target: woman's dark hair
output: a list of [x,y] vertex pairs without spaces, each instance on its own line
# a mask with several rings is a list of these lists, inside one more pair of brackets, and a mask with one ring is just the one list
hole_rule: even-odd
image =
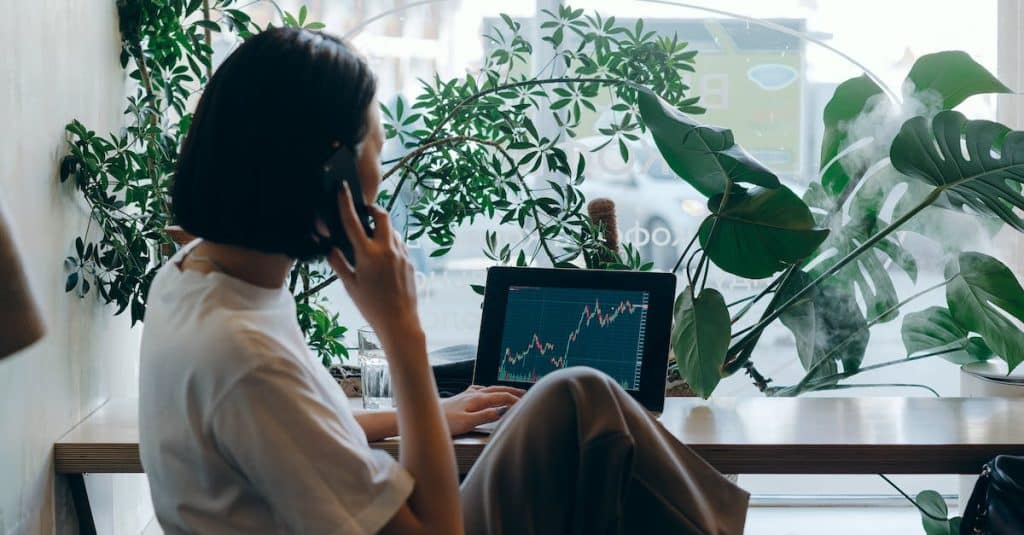
[[325,191],[322,182],[323,166],[339,143],[354,149],[367,133],[367,113],[375,98],[376,80],[365,60],[338,38],[317,32],[291,28],[272,28],[248,39],[226,59],[211,78],[201,98],[183,146],[172,188],[172,209],[175,221],[190,233],[214,242],[235,245],[271,253],[282,253],[302,261],[326,255],[329,247],[316,235],[317,205]]

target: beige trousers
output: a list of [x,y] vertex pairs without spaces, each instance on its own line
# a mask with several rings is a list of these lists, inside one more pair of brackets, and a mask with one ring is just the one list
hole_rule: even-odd
[[749,495],[729,481],[674,437],[611,379],[593,369],[577,367],[554,372],[537,383],[506,417],[461,486],[466,530],[469,534],[515,535],[524,534],[628,534],[731,535],[743,533]]

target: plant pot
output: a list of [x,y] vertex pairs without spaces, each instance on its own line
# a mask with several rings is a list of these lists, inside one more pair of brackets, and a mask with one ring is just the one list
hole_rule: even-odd
[[[1003,360],[994,359],[989,361],[968,364],[961,367],[961,397],[989,397],[1024,398],[1024,366],[1020,366],[1010,374],[1007,373],[1008,366]],[[972,490],[977,477],[972,475],[965,475],[959,477],[960,506],[961,512]]]
[[362,396],[362,387],[361,378],[358,372],[358,368],[354,369],[350,369],[340,365],[332,365],[329,370],[331,375],[342,389],[346,396],[352,398],[358,398]]
[[666,397],[697,397],[688,384],[680,375],[675,357],[670,349],[669,355],[666,382]]

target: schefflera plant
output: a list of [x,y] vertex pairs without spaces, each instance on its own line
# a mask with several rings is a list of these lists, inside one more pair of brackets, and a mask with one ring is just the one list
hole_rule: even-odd
[[[459,226],[484,219],[521,230],[521,239],[503,242],[493,229],[487,233],[483,253],[496,262],[521,265],[543,263],[567,268],[586,258],[590,267],[609,269],[651,269],[633,247],[610,251],[603,238],[603,229],[587,217],[584,197],[579,188],[587,173],[583,156],[572,162],[563,147],[567,138],[587,133],[598,106],[610,108],[612,118],[597,129],[603,144],[617,146],[624,159],[629,159],[629,146],[644,130],[637,113],[638,88],[647,88],[688,114],[703,113],[685,80],[694,69],[696,52],[673,36],[657,35],[637,19],[626,26],[609,17],[565,6],[541,14],[539,43],[524,37],[522,24],[506,15],[483,35],[489,46],[482,69],[454,77],[425,79],[412,103],[400,97],[382,108],[387,139],[400,146],[404,155],[383,163],[388,182],[379,201],[401,219],[406,239],[430,242],[432,257],[450,252]],[[187,99],[204,88],[212,73],[215,35],[233,43],[262,31],[248,13],[261,6],[272,8],[277,25],[324,29],[302,6],[293,15],[271,0],[241,2],[234,0],[118,0],[122,46],[121,61],[131,79],[138,82],[127,102],[125,129],[103,137],[76,120],[67,125],[68,153],[62,161],[60,179],[74,186],[89,209],[89,226],[74,242],[74,252],[66,258],[66,290],[83,297],[91,293],[114,307],[114,314],[129,312],[133,324],[144,320],[150,282],[175,249],[165,229],[171,224],[169,190],[182,141],[193,120]],[[326,366],[348,357],[340,315],[331,309],[323,291],[336,279],[326,264],[302,262],[291,271],[287,286],[296,299],[297,319],[309,346]]]
[[[900,101],[866,75],[842,82],[823,112],[824,130],[820,175],[800,197],[737,145],[730,130],[702,125],[649,92],[640,90],[639,111],[670,168],[708,198],[709,214],[676,264],[685,270],[687,285],[676,301],[672,345],[680,375],[700,397],[710,397],[721,379],[742,370],[767,395],[790,396],[812,391],[880,385],[845,384],[841,381],[864,371],[936,356],[958,363],[1000,357],[1013,369],[1024,359],[1024,334],[1014,320],[1024,321],[1024,291],[1010,269],[995,258],[948,241],[931,223],[954,211],[976,219],[993,233],[1005,225],[1024,231],[1024,222],[1014,210],[1024,208],[1021,186],[1024,175],[1024,134],[992,121],[969,120],[953,109],[972,95],[1009,92],[1008,88],[964,52],[949,51],[922,56],[909,71]],[[754,353],[764,329],[778,320],[792,332],[805,376],[794,386],[776,386],[754,367]],[[889,269],[899,269],[916,282],[919,262],[898,238],[909,231],[939,242],[950,256],[943,281],[905,297],[898,294]],[[905,304],[944,286],[948,304],[905,315],[902,326],[907,357],[862,366],[873,326],[896,320]],[[759,293],[727,304],[721,292],[707,285],[709,262],[731,274],[750,279],[771,279]],[[895,134],[856,128],[859,119],[873,116],[906,120]],[[755,320],[746,319],[756,309],[761,311]],[[884,206],[895,206],[887,215]]]

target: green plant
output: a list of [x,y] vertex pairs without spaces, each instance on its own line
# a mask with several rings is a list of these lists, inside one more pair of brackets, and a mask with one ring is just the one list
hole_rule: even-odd
[[[770,395],[798,395],[809,391],[880,385],[851,385],[840,382],[861,372],[937,355],[956,362],[1002,357],[1012,369],[1024,360],[1024,334],[1010,318],[1024,322],[1024,290],[1008,268],[992,256],[962,250],[928,225],[913,225],[920,217],[939,211],[967,213],[995,229],[1007,225],[1021,232],[1024,223],[1014,210],[1024,207],[1021,185],[1024,178],[1024,135],[995,122],[970,120],[952,109],[971,95],[1010,91],[963,52],[943,52],[922,57],[915,63],[905,83],[903,104],[887,100],[884,91],[865,75],[842,83],[825,109],[821,175],[800,198],[736,145],[730,131],[698,124],[652,94],[641,91],[640,112],[670,167],[707,197],[710,214],[676,265],[686,265],[687,287],[677,302],[673,346],[681,377],[706,398],[723,377],[744,370],[760,390]],[[775,386],[753,366],[753,355],[763,330],[777,320],[793,333],[805,376],[796,386]],[[918,270],[916,259],[902,247],[898,232],[916,232],[944,244],[951,257],[941,283],[900,299],[886,264],[891,263],[915,281]],[[948,308],[935,308],[907,315],[902,327],[908,357],[862,366],[872,326],[895,320],[906,303],[940,287],[946,288]],[[706,287],[709,261],[728,273],[755,279],[774,277],[760,293],[727,305],[715,289]],[[888,138],[879,124],[862,139],[856,124],[879,119],[907,117],[898,133]],[[759,317],[734,330],[761,300],[768,300]],[[891,214],[883,215],[885,204],[896,205]]]
[[[637,117],[638,92],[651,90],[673,106],[695,115],[702,112],[683,79],[692,69],[696,53],[674,38],[660,37],[645,29],[642,20],[626,28],[609,19],[564,6],[555,12],[545,11],[541,29],[549,60],[539,68],[529,62],[542,55],[522,35],[522,25],[507,16],[485,36],[491,47],[481,71],[460,78],[424,80],[421,94],[411,104],[401,98],[382,109],[387,137],[403,145],[405,156],[386,163],[385,177],[394,177],[378,200],[390,210],[401,201],[407,219],[402,225],[409,240],[424,238],[434,244],[433,256],[445,255],[454,243],[456,226],[485,217],[522,228],[522,237],[512,243],[500,243],[497,232],[488,232],[485,254],[496,262],[526,265],[541,257],[554,266],[570,266],[584,258],[590,267],[617,269],[651,269],[631,246],[611,252],[603,241],[603,229],[586,218],[580,184],[585,178],[585,159],[571,162],[560,144],[583,128],[584,117],[601,105],[611,106],[616,120],[599,131],[606,144],[616,143],[624,159],[629,159],[628,142],[637,140],[643,128]],[[102,137],[75,120],[67,126],[69,152],[61,166],[61,181],[72,179],[90,209],[90,225],[66,261],[69,271],[66,288],[84,297],[93,288],[104,301],[115,304],[117,314],[129,309],[133,323],[143,320],[148,287],[155,273],[174,249],[164,230],[169,223],[167,184],[172,180],[179,146],[191,122],[187,99],[202,89],[212,69],[212,34],[246,38],[261,29],[234,0],[119,0],[118,5],[122,35],[122,63],[138,84],[128,102],[127,127],[121,132]],[[298,318],[309,343],[326,365],[346,355],[339,316],[327,310],[321,292],[335,279],[323,264],[298,263],[290,275],[289,286],[297,301]],[[318,29],[324,25],[308,21],[304,6],[296,15],[277,9],[279,24]],[[559,131],[545,133],[536,124],[540,116],[548,116]],[[538,185],[526,177],[544,176]]]
[[940,494],[933,490],[921,491],[913,498],[904,491],[886,476],[880,474],[881,478],[916,508],[920,514],[924,531],[928,535],[959,535],[962,518],[958,516],[950,517],[946,502]]
[[[228,30],[243,38],[260,29],[244,11],[235,8],[236,0],[165,0],[161,1],[121,0],[117,3],[122,46],[120,61],[135,85],[127,103],[125,129],[102,137],[75,119],[67,126],[69,154],[61,162],[60,181],[71,180],[89,207],[90,220],[84,235],[75,239],[75,254],[65,260],[69,272],[65,288],[83,297],[93,289],[105,302],[115,304],[117,315],[128,310],[133,324],[144,319],[147,290],[156,272],[174,250],[174,244],[163,230],[171,223],[168,208],[168,186],[173,177],[179,147],[192,121],[187,100],[204,86],[212,71],[212,34]],[[348,354],[340,341],[345,330],[337,325],[337,315],[331,315],[315,298],[300,302],[299,319],[309,336],[309,342],[325,362]],[[307,12],[304,7],[295,15],[279,10],[283,24],[314,29],[324,27],[319,23],[306,21]],[[317,279],[306,266],[298,266],[292,275],[292,283]]]

